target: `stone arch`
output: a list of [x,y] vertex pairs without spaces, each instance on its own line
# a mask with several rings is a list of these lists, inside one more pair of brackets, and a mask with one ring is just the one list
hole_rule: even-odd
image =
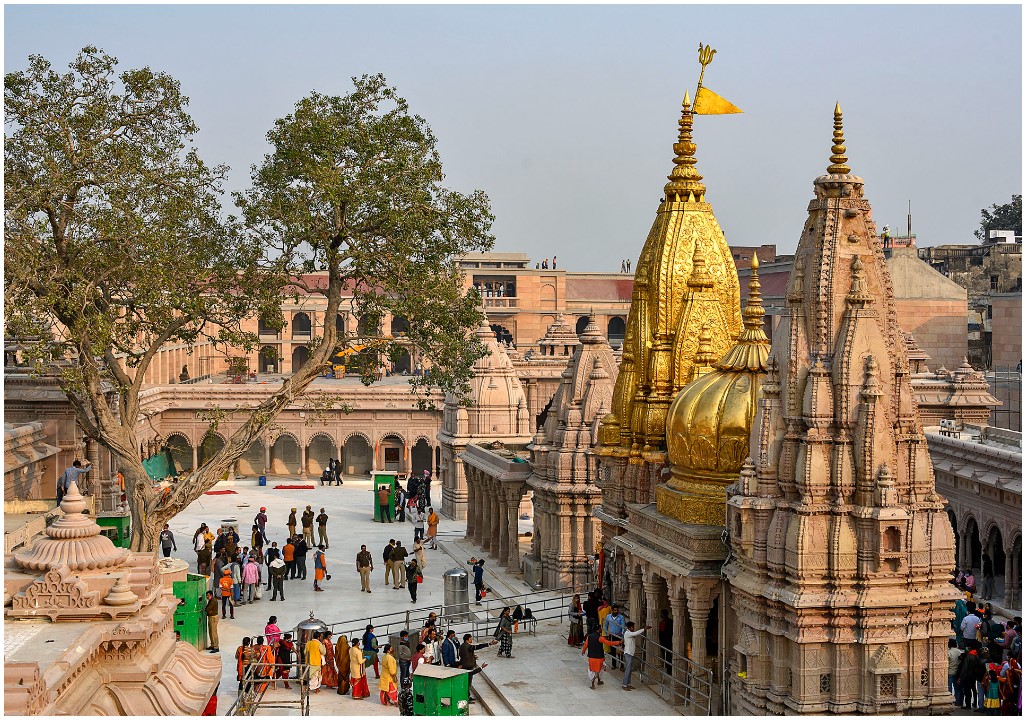
[[950,522],[955,541],[954,556],[957,564],[958,558],[960,558],[961,542],[961,537],[958,526],[958,522],[956,514],[953,508],[949,504],[945,508],[946,514]]
[[413,373],[413,364],[411,354],[407,348],[400,348],[394,358],[391,369],[393,374]]
[[256,476],[263,475],[265,471],[265,444],[262,439],[258,437],[253,440],[248,447],[236,462],[236,474],[244,476]]
[[342,334],[346,333],[347,321],[347,313],[338,313],[335,320],[336,328],[337,333]]
[[372,312],[368,312],[359,317],[357,324],[357,332],[360,337],[368,337],[380,335],[381,323],[381,316]]
[[589,319],[587,315],[582,315],[577,319],[575,327],[575,332],[577,335],[581,335],[587,327]]
[[306,472],[318,477],[328,465],[329,459],[333,458],[338,459],[339,455],[334,439],[330,434],[323,432],[318,432],[309,439],[307,446],[307,463]]
[[621,316],[614,316],[608,319],[607,328],[607,339],[612,344],[622,343],[624,339],[626,330],[626,324],[625,319]]
[[[992,563],[992,569],[995,577],[1003,577],[1005,572],[1006,555],[1003,543],[1003,534],[997,522],[992,520],[987,526],[987,529],[981,537],[981,542],[983,543],[982,552],[988,553]],[[981,566],[982,564],[982,553],[981,555]]]
[[557,293],[554,285],[550,283],[545,283],[540,286],[538,295],[539,309],[543,311],[555,311],[557,302]]
[[399,315],[391,317],[390,326],[390,334],[394,337],[396,337],[409,334],[410,328],[408,319],[403,316]]
[[309,358],[309,349],[304,345],[298,345],[293,348],[291,360],[292,368],[292,372],[296,372],[305,365]]
[[342,457],[343,471],[352,475],[362,475],[367,474],[373,469],[373,445],[367,435],[362,432],[355,431],[348,434],[342,444]]
[[198,448],[198,462],[201,467],[204,465],[226,445],[226,439],[218,432],[215,431],[206,433]]
[[301,471],[301,455],[299,439],[292,432],[282,432],[277,437],[272,445],[270,450],[271,460],[270,473],[278,475],[298,475]]
[[361,431],[352,431],[345,436],[342,442],[342,446],[349,442],[349,440],[355,437],[361,437],[368,445],[372,444],[370,436],[365,433]]
[[963,564],[974,569],[974,575],[979,573],[982,554],[982,544],[979,530],[980,526],[978,521],[971,510],[966,512],[966,517],[964,523],[964,531],[967,537],[967,541],[964,551],[964,560]]
[[272,345],[265,345],[260,348],[258,355],[258,366],[259,372],[265,373],[269,372],[273,372],[280,369],[279,347]]
[[292,338],[310,338],[312,327],[310,316],[305,312],[300,311],[293,314],[292,321]]
[[432,449],[429,441],[424,436],[420,436],[415,440],[410,452],[410,470],[412,474],[419,476],[423,476],[424,470],[432,470]]
[[184,433],[175,431],[171,433],[164,442],[165,446],[170,452],[173,460],[178,469],[183,471],[192,468],[193,462],[192,445],[188,438]]
[[403,472],[408,470],[407,461],[408,444],[402,433],[395,431],[390,431],[381,435],[378,444],[379,455],[376,459],[378,466],[387,471]]

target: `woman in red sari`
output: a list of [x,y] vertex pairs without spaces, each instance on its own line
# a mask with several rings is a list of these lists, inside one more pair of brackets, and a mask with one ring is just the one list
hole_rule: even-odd
[[350,679],[352,694],[352,698],[357,700],[367,698],[370,694],[366,674],[363,652],[360,646],[360,639],[353,638],[350,649]]
[[321,670],[322,685],[329,688],[336,688],[338,683],[338,677],[334,654],[334,645],[331,638],[331,632],[327,631],[322,638],[322,643],[325,648],[324,661]]

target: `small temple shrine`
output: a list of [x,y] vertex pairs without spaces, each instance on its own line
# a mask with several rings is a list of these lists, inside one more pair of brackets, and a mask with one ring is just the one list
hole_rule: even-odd
[[221,679],[222,662],[219,655],[202,654],[190,644],[176,641],[172,617],[179,602],[163,581],[155,553],[135,553],[115,546],[84,511],[88,505],[74,482],[60,504],[62,515],[29,545],[7,557],[4,570],[5,640],[4,712],[16,715],[200,715]]

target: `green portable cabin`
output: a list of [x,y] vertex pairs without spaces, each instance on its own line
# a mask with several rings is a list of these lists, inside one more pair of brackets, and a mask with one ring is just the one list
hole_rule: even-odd
[[174,613],[174,629],[181,633],[181,640],[191,644],[201,651],[207,647],[205,606],[206,602],[207,579],[204,575],[188,574],[186,580],[172,582],[172,589],[175,597],[179,599],[179,604]]
[[96,521],[101,528],[101,533],[112,541],[115,546],[122,548],[129,548],[131,537],[131,516],[128,514],[107,514],[97,516]]
[[469,674],[467,670],[421,663],[413,673],[413,707],[414,715],[429,716],[448,716],[469,715]]
[[[386,522],[395,518],[395,495],[394,491],[397,473],[389,471],[375,471],[372,473],[373,485],[374,521],[379,522]],[[378,500],[378,491],[382,488],[388,489],[389,494],[388,511],[390,514],[388,518],[382,517]]]

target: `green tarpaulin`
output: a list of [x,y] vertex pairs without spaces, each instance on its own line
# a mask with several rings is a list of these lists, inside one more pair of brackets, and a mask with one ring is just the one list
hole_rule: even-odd
[[170,450],[165,450],[142,461],[144,468],[150,477],[155,480],[160,480],[173,475],[177,475],[178,471],[171,455]]

